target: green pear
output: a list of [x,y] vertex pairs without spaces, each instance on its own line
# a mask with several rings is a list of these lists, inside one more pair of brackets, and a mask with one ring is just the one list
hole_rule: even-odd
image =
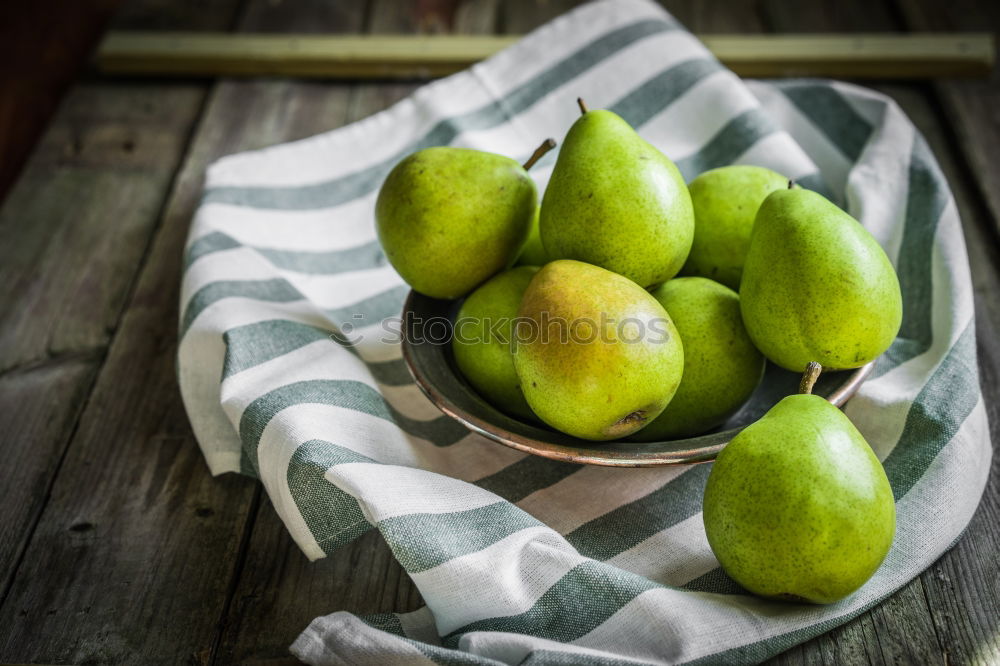
[[541,239],[539,231],[539,214],[540,210],[536,208],[536,213],[533,219],[528,238],[516,262],[516,265],[539,266],[545,265],[548,261]]
[[889,259],[873,237],[856,220],[817,193],[801,188],[775,191],[766,198],[756,216],[740,288],[741,309],[747,330],[756,346],[774,363],[793,371],[802,371],[812,359],[829,369],[856,368],[873,360],[889,347],[901,327],[902,301],[898,279]]
[[526,420],[537,421],[523,395],[513,362],[513,329],[524,291],[539,268],[531,266],[520,266],[496,275],[480,286],[465,299],[456,317],[452,345],[455,360],[461,372],[479,394],[496,407],[512,416]]
[[890,549],[895,532],[895,508],[892,490],[883,468],[872,449],[843,412],[819,396],[808,394],[820,366],[810,365],[802,394],[785,397],[758,421],[744,429],[719,454],[710,473],[705,490],[703,520],[709,543],[724,570],[743,587],[760,596],[817,603],[831,603],[850,595],[874,574]]
[[651,293],[666,310],[678,331],[684,347],[684,367],[681,383],[666,409],[651,423],[632,437],[639,441],[655,441],[689,436],[702,433],[722,423],[743,405],[761,381],[765,367],[765,359],[752,343],[743,325],[738,295],[727,287],[704,277],[685,277],[672,279]]
[[755,216],[760,205],[772,191],[788,188],[788,179],[775,171],[759,166],[735,165],[710,170],[697,177],[688,185],[695,217],[695,228],[691,251],[681,271],[684,275],[703,276],[717,281],[733,289],[738,290]]
[[677,274],[688,255],[694,231],[694,217],[689,193],[679,170],[666,156],[639,136],[627,122],[614,113],[606,110],[588,111],[580,100],[582,114],[567,134],[543,198],[540,217],[540,236],[549,259],[575,259],[596,265],[625,276],[643,287],[658,285]]
[[409,155],[394,167],[382,185],[375,206],[376,230],[386,257],[403,279],[416,291],[435,298],[451,299],[463,296],[490,277],[513,263],[527,239],[538,202],[537,189],[526,169],[555,144],[549,139],[524,166],[509,158],[492,153],[458,147],[432,147]]
[[532,410],[546,423],[567,434],[590,440],[608,440],[624,437],[640,429],[661,413],[675,393],[683,371],[683,350],[681,340],[667,312],[649,293],[627,278],[595,266],[572,260],[556,260],[537,272],[523,295],[515,337],[514,365],[525,397]]

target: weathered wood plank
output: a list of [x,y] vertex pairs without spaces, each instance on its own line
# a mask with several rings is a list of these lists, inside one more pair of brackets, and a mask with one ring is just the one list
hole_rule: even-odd
[[86,83],[72,89],[2,209],[0,219],[0,281],[6,288],[0,292],[0,370],[65,354],[104,349],[116,325],[171,180],[186,146],[186,138],[199,110],[204,92],[199,86],[173,84],[155,87],[133,84],[117,85]]
[[[84,80],[71,89],[0,212],[0,314],[0,410],[11,422],[0,429],[0,447],[9,463],[0,470],[0,487],[4,488],[5,509],[0,516],[0,602],[5,598],[17,566],[35,526],[99,368],[156,225],[167,190],[183,155],[187,138],[203,103],[205,88],[185,83],[152,87],[128,81],[113,85]],[[230,21],[222,2],[198,13],[197,24],[221,30]],[[138,19],[149,9],[136,2],[133,16]],[[127,20],[117,25],[134,28]]]
[[61,457],[63,447],[78,417],[100,362],[97,354],[81,354],[70,358],[65,356],[60,362],[27,367],[0,375],[0,432],[4,433],[4,473],[0,483],[3,488],[3,511],[0,515],[0,595],[7,589],[22,551],[47,494],[53,470]]
[[885,663],[916,664],[944,663],[944,652],[938,641],[921,579],[918,577],[869,612],[875,628],[879,650]]
[[[201,175],[200,169],[180,180],[147,263],[69,448],[0,613],[0,659],[63,662],[177,663],[210,643],[256,486],[244,478],[209,479],[175,391],[174,358],[179,256]],[[146,141],[152,151],[171,155],[164,138],[186,142],[191,127],[164,129],[148,119],[179,115],[162,93],[179,87],[130,85],[115,87],[126,94],[135,87],[127,104],[152,139],[95,130],[92,139],[99,150],[81,152],[83,163],[118,173],[149,171],[147,157],[129,157],[126,142],[136,154]],[[103,190],[107,215],[99,227],[112,238],[119,211],[112,206],[129,191]],[[214,16],[213,30],[227,26],[231,18],[203,6],[197,14],[199,24]],[[181,91],[194,90],[189,119],[195,120],[208,90],[187,85]],[[68,289],[87,272],[74,264],[75,275],[51,266],[46,275],[65,275]],[[148,212],[155,221],[171,181],[169,173]],[[110,146],[126,153],[123,159],[98,157]],[[92,302],[90,315],[105,328],[119,321],[102,322]],[[94,249],[112,256],[118,248],[94,245]],[[40,153],[48,159],[67,159],[54,150]],[[101,108],[103,96],[91,102],[92,112]],[[64,214],[61,224],[80,223]],[[40,199],[52,195],[43,188],[36,194]],[[60,454],[57,450],[51,469],[58,467]],[[72,202],[62,201],[66,210],[73,211]],[[56,240],[71,233],[52,233]]]
[[[6,504],[0,518],[0,532],[8,535],[0,549],[0,600],[35,520],[103,354],[155,224],[161,203],[184,150],[184,136],[194,121],[201,99],[197,88],[187,85],[166,85],[151,98],[141,86],[81,84],[72,89],[0,212],[0,312],[0,374],[5,389],[0,394],[0,412],[25,418],[16,429],[0,429],[0,448],[20,463],[0,468],[0,487],[4,487]],[[47,393],[44,382],[49,382],[51,394],[65,396],[64,401],[43,403],[48,411],[39,419],[27,420]],[[90,370],[80,372],[81,358]],[[117,222],[112,231],[107,221]]]
[[[765,30],[755,3],[733,3],[726,0],[658,0],[663,7],[689,30],[702,34],[737,33],[750,34],[761,33]],[[521,2],[502,3],[501,25],[504,32],[514,34],[525,33],[587,1],[585,0],[525,0]]]
[[[946,115],[962,149],[963,157],[971,167],[970,173],[989,209],[995,227],[1000,231],[1000,166],[997,162],[995,152],[1000,143],[1000,113],[996,112],[1000,104],[1000,69],[995,68],[990,79],[962,81],[954,80],[941,80],[935,87]],[[987,30],[1000,31],[1000,3],[971,0],[952,0],[948,2],[936,2],[932,0],[896,0],[901,15],[910,29],[925,31],[976,31]]]
[[[377,532],[372,532],[323,559],[310,564],[293,542],[267,500],[261,505],[250,541],[247,559],[228,614],[218,654],[219,663],[254,662],[286,655],[288,646],[313,618],[340,610],[362,614],[381,612],[403,612],[416,609],[422,604],[419,593]],[[421,13],[410,13],[408,4],[394,0],[377,0],[368,12],[372,20],[365,29],[370,32],[399,32],[452,30],[467,33],[493,30],[497,13],[496,0],[476,0],[459,3],[449,2],[428,5]],[[356,86],[345,122],[358,120],[382,109],[413,91],[417,84],[388,83]]]

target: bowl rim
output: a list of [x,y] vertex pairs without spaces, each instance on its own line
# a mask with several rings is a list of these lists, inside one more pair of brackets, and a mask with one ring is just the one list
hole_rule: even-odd
[[[401,328],[401,346],[402,356],[409,372],[420,389],[438,409],[470,430],[498,443],[523,452],[562,462],[613,467],[648,467],[695,464],[713,461],[730,440],[746,426],[674,441],[683,442],[695,439],[708,444],[692,448],[666,451],[623,451],[610,448],[611,442],[591,442],[581,439],[581,447],[575,447],[534,439],[505,429],[470,413],[456,405],[436,387],[424,373],[414,358],[415,343],[410,339],[410,327],[404,324]],[[838,388],[826,398],[833,406],[842,407],[856,392],[873,371],[876,360],[855,369]],[[405,323],[413,310],[414,298],[426,297],[411,289],[403,305],[402,318]],[[590,446],[599,446],[600,450]]]

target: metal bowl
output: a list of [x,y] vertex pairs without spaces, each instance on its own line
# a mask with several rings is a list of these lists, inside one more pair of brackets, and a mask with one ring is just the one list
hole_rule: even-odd
[[[402,353],[406,364],[418,386],[440,410],[475,432],[504,445],[529,453],[559,461],[615,467],[645,467],[700,463],[714,460],[719,451],[744,427],[755,421],[783,397],[797,391],[800,376],[768,363],[764,379],[746,404],[717,431],[686,439],[643,443],[626,441],[594,442],[579,439],[542,426],[525,423],[502,413],[479,396],[456,368],[451,351],[450,333],[457,302],[432,299],[411,290],[404,305],[402,335]],[[813,391],[837,406],[842,406],[857,390],[873,370],[874,361],[855,370],[822,374]]]

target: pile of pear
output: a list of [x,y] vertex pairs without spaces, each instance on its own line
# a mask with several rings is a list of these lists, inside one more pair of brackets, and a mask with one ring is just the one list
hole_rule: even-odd
[[769,597],[829,604],[854,592],[876,571],[891,546],[895,525],[894,499],[885,472],[868,443],[840,410],[810,391],[820,371],[862,367],[882,354],[896,338],[903,317],[899,281],[885,252],[861,224],[830,201],[765,167],[736,165],[707,170],[686,184],[676,165],[614,112],[589,109],[578,99],[581,115],[568,130],[541,201],[529,170],[556,142],[547,139],[524,164],[497,154],[456,147],[430,147],[404,158],[386,177],[376,203],[376,229],[387,259],[414,290],[436,299],[460,300],[452,346],[455,364],[475,392],[499,410],[517,419],[591,441],[662,441],[699,435],[720,426],[748,400],[763,378],[767,360],[804,376],[801,393],[787,397],[739,434],[722,450],[708,478],[703,515],[708,541],[724,569],[747,590]]

